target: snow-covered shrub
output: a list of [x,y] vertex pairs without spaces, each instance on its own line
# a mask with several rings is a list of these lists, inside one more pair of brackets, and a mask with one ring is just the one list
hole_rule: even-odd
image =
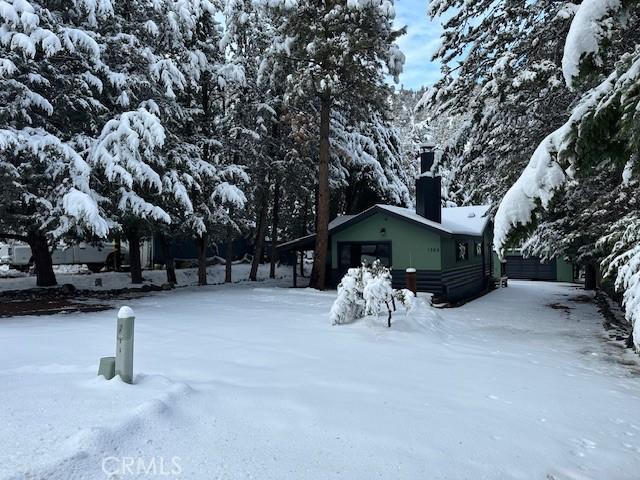
[[370,267],[363,266],[362,281],[363,287],[362,294],[365,304],[365,315],[377,315],[384,309],[388,310],[389,303],[393,297],[392,280],[390,270],[382,265],[379,260],[375,260]]
[[405,289],[396,291],[392,287],[392,279],[390,269],[382,265],[378,259],[370,265],[363,264],[360,268],[350,268],[338,286],[338,295],[330,311],[330,317],[332,324],[340,324],[349,323],[368,315],[377,315],[384,311],[388,312],[390,322],[392,307],[395,311],[395,300],[399,301],[405,308],[408,313],[416,307],[416,300],[413,292]]
[[411,290],[407,289],[403,289],[394,291],[394,295],[396,300],[404,306],[407,313],[410,313],[416,309],[418,305],[418,301],[417,298]]
[[332,324],[339,324],[348,323],[364,316],[365,308],[365,302],[362,294],[363,290],[363,271],[365,266],[358,268],[351,268],[343,278],[338,286],[338,295],[330,311],[330,317]]

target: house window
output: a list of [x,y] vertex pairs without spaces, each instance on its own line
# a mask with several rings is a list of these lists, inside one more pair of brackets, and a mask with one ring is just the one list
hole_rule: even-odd
[[463,261],[468,260],[469,256],[468,248],[468,244],[465,242],[456,242],[456,260],[459,261]]
[[482,256],[483,250],[483,244],[480,242],[475,242],[475,255],[478,256]]
[[391,265],[391,242],[346,242],[338,244],[339,252],[339,269],[342,275],[348,268],[359,267],[363,262],[369,265],[373,263],[376,259],[380,260],[382,265],[388,267]]
[[377,258],[383,265],[388,267],[390,264],[390,251],[389,244],[362,244],[361,247],[360,260],[368,265],[372,264]]

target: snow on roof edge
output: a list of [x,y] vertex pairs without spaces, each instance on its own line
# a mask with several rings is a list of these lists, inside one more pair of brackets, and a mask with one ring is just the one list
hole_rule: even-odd
[[[377,204],[357,214],[353,215],[340,215],[329,223],[329,232],[339,226],[376,208],[379,208],[411,220],[425,225],[452,235],[482,236],[483,233],[489,219],[487,215],[490,205],[479,205],[456,207],[446,207],[442,208],[442,223],[438,223],[427,219],[419,215],[412,209],[383,204]],[[297,242],[309,239],[315,236],[315,234],[310,234],[279,244],[278,248],[286,247]],[[467,228],[470,224],[474,224],[475,228],[471,229]]]
[[375,206],[380,208],[433,228],[437,229],[449,234],[460,235],[481,236],[485,229],[489,218],[487,215],[490,205],[479,205],[456,207],[448,207],[442,208],[442,222],[440,223],[424,218],[411,209],[389,205],[381,204]]

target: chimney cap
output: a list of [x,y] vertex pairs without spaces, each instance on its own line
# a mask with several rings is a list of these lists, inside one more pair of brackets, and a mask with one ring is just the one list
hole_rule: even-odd
[[434,142],[430,141],[426,141],[420,145],[420,151],[423,152],[428,151],[432,151],[435,149],[435,145]]

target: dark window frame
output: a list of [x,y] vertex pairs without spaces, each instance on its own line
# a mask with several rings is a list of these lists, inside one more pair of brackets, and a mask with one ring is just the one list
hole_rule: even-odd
[[[467,241],[456,241],[455,244],[455,254],[456,262],[461,262],[468,261],[469,259],[469,242]],[[459,246],[460,248],[461,244],[465,246],[465,253],[463,257],[459,256],[460,250]]]
[[356,245],[360,247],[370,245],[383,245],[388,246],[389,256],[389,263],[388,268],[391,269],[393,264],[393,257],[392,240],[383,240],[381,241],[338,241],[336,246],[337,250],[337,257],[338,263],[337,267],[338,271],[342,274],[346,273],[349,268],[354,268],[350,266],[345,267],[342,261],[342,248],[346,246],[346,247],[351,248],[351,245]]

